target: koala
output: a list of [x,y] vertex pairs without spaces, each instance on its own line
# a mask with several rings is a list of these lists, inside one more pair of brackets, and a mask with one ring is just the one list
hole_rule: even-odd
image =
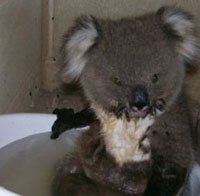
[[109,195],[176,196],[181,194],[195,160],[194,143],[192,139],[194,127],[191,121],[191,115],[188,105],[188,98],[185,92],[184,81],[186,69],[196,58],[198,54],[198,45],[195,36],[195,28],[192,17],[190,14],[177,7],[170,6],[161,8],[156,12],[133,18],[123,18],[118,20],[98,19],[91,16],[79,17],[74,26],[65,36],[62,51],[64,55],[64,63],[63,78],[65,82],[79,81],[97,119],[81,137],[77,152],[66,156],[58,168],[52,191],[54,196],[77,195]]

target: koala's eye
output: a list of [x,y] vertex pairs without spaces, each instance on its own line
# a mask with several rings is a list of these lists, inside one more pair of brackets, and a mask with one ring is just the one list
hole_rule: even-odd
[[122,84],[118,77],[114,77],[113,80],[116,85],[121,86]]
[[154,83],[154,84],[158,82],[158,74],[154,74],[151,79],[152,83]]

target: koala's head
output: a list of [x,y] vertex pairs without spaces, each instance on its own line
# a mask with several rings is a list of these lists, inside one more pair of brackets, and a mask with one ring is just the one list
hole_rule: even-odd
[[158,113],[163,111],[172,106],[181,91],[183,84],[186,63],[189,63],[195,59],[197,52],[197,43],[194,34],[194,25],[190,15],[182,10],[174,7],[162,7],[157,13],[149,14],[135,18],[125,18],[118,20],[110,20],[96,19],[90,16],[81,17],[77,21],[75,25],[67,35],[64,42],[63,49],[65,57],[65,65],[63,77],[66,82],[74,80],[79,80],[85,92],[86,96],[91,103],[100,107],[105,111],[113,112],[118,116],[125,112],[130,117],[143,117],[149,112]]

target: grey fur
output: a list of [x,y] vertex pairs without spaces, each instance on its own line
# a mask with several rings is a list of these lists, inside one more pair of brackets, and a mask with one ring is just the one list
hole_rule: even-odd
[[66,65],[63,72],[63,76],[62,77],[65,82],[70,82],[74,80],[78,79],[87,61],[87,59],[86,54],[91,47],[95,44],[95,41],[98,36],[98,34],[94,20],[91,16],[85,16],[80,18],[80,19],[76,21],[77,25],[74,29],[72,29],[70,34],[65,37],[66,42],[65,43],[62,48],[64,54],[64,65]]
[[188,62],[192,61],[197,57],[199,48],[197,42],[195,35],[194,37],[195,32],[195,28],[192,15],[176,7],[169,7],[167,8],[162,8],[161,10],[162,14],[162,18],[166,26],[167,26],[172,29],[175,35],[179,36],[181,40],[180,40],[178,46],[177,44],[177,49],[179,52],[183,57],[186,62]]
[[[97,107],[108,113],[112,113],[118,117],[119,109],[123,108],[127,115],[131,118],[131,108],[130,103],[132,91],[138,86],[142,86],[147,92],[149,96],[150,105],[153,110],[155,122],[147,132],[146,137],[150,139],[152,156],[149,162],[153,173],[146,187],[146,191],[143,195],[166,196],[176,195],[187,179],[191,167],[193,163],[194,157],[192,147],[192,135],[191,131],[194,127],[190,121],[190,114],[187,103],[187,97],[184,91],[184,81],[185,71],[184,62],[188,61],[192,62],[195,58],[197,54],[197,42],[194,33],[194,25],[188,14],[180,9],[172,7],[166,7],[160,9],[156,14],[154,13],[135,18],[124,18],[116,21],[99,19],[92,19],[89,17],[86,23],[78,23],[68,35],[64,45],[67,62],[67,66],[64,71],[67,81],[79,77],[80,82],[87,98],[90,102],[94,110],[98,113]],[[79,39],[79,44],[89,39],[90,43],[84,52],[78,53],[76,40],[73,40],[77,32],[83,35],[83,39]],[[102,172],[97,175],[98,171],[94,175],[99,176],[103,179],[111,179],[116,174],[111,174],[110,178]],[[77,56],[84,63],[80,70],[79,64],[72,63]],[[66,70],[71,69],[71,66],[75,66],[74,68],[78,74],[75,76]],[[158,79],[157,83],[152,82],[152,78],[156,75]],[[91,36],[91,27],[96,36]]]

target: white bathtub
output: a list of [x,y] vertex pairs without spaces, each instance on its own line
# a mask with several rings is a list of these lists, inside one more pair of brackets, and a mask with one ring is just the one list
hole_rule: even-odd
[[[56,115],[46,114],[10,114],[8,115],[0,115],[0,186],[4,187],[9,190],[23,196],[49,196],[52,179],[55,174],[55,166],[58,161],[64,157],[67,152],[72,152],[76,148],[78,139],[85,129],[81,129],[71,130],[64,133],[56,140],[51,140],[50,135],[51,127],[56,118]],[[7,196],[5,191],[0,188],[0,196]]]
[[21,114],[16,114],[0,115],[0,148],[14,141],[34,134],[47,132],[51,131],[51,127],[53,123],[56,119],[56,115],[50,114],[46,114],[26,113],[19,113]]

